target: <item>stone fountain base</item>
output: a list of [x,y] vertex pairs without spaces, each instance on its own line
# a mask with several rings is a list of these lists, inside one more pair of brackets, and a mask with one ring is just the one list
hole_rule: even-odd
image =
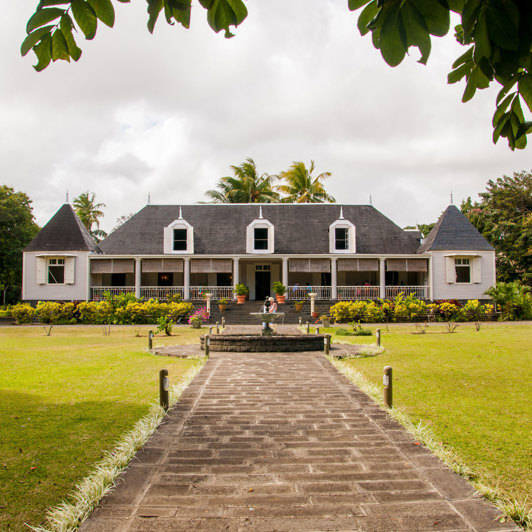
[[[244,334],[221,334],[219,335],[210,335],[210,342],[209,347],[211,351],[234,352],[286,352],[309,351],[323,351],[325,335],[276,335],[268,336]],[[204,342],[207,335],[200,336],[201,349],[204,349]]]

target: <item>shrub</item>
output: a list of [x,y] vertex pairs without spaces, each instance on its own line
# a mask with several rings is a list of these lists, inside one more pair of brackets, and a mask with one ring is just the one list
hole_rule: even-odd
[[35,308],[28,304],[18,304],[11,307],[11,312],[16,321],[17,324],[23,324],[30,323],[35,315]]
[[204,322],[208,321],[209,317],[206,307],[202,307],[191,314],[188,320],[188,323],[191,324],[194,322]]
[[345,323],[353,319],[351,316],[350,308],[351,309],[352,302],[342,301],[335,304],[330,307],[330,315],[334,318],[336,322]]
[[501,312],[501,320],[515,320],[532,319],[532,296],[530,293],[530,288],[521,284],[518,280],[510,283],[499,282],[484,293],[491,297],[497,305]]
[[[168,313],[171,318],[176,322],[177,322],[179,318],[188,318],[196,310],[193,304],[189,302],[182,302],[180,303],[170,303],[168,306]],[[206,307],[205,312],[206,314]],[[208,314],[207,317],[208,320]]]
[[164,332],[167,336],[171,336],[172,329],[174,322],[167,314],[166,316],[158,318],[158,325],[157,332]]
[[473,321],[477,322],[485,316],[490,314],[493,310],[493,305],[489,304],[481,304],[478,300],[468,300],[462,309],[463,313],[463,318],[468,321]]
[[425,302],[418,299],[412,293],[405,297],[403,291],[396,296],[394,303],[393,313],[395,321],[403,319],[409,321],[413,321],[426,312],[427,306]]
[[365,312],[365,321],[367,322],[374,323],[381,322],[385,320],[385,313],[382,307],[375,302],[373,300],[367,304]]
[[74,313],[76,306],[75,304],[71,302],[64,303],[49,301],[44,302],[39,302],[36,308],[36,314],[40,322],[46,324],[66,324],[75,323],[76,319]]

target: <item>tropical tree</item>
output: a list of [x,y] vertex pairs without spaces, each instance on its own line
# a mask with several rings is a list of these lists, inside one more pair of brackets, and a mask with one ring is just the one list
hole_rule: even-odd
[[325,191],[322,181],[331,176],[331,172],[323,172],[314,178],[312,174],[315,168],[314,161],[311,160],[310,167],[307,169],[304,162],[299,161],[293,162],[289,170],[281,173],[278,177],[286,183],[276,186],[277,190],[284,195],[281,201],[285,203],[334,203],[336,200]]
[[[398,0],[347,0],[348,7],[352,12],[362,8],[358,20],[358,27],[362,36],[371,33],[374,47],[379,49],[384,60],[392,67],[399,65],[412,47],[417,47],[421,55],[419,62],[426,65],[431,51],[432,36],[441,37],[449,33],[452,11],[461,18],[461,24],[455,27],[455,39],[468,49],[453,63],[447,82],[454,83],[465,79],[466,84],[462,102],[470,100],[478,89],[487,88],[494,80],[502,86],[496,100],[496,109],[493,119],[493,143],[501,137],[506,138],[511,149],[526,147],[526,135],[532,132],[532,122],[525,120],[522,108],[524,102],[532,113],[532,2],[528,0]],[[82,53],[75,38],[81,35],[90,40],[96,36],[98,20],[111,28],[114,24],[115,12],[112,0],[39,0],[35,12],[28,21],[26,28],[27,36],[21,46],[22,56],[33,50],[37,58],[36,71],[42,71],[54,60],[78,61]],[[215,32],[224,31],[226,39],[233,36],[231,30],[247,18],[247,9],[243,0],[198,0],[206,12],[208,23]],[[190,27],[192,0],[148,0],[148,29],[152,34],[157,20],[163,10],[167,22],[173,26],[176,22],[186,28]],[[130,0],[115,0],[122,3]]]
[[252,158],[247,158],[246,161],[239,166],[231,166],[234,176],[221,177],[217,184],[217,189],[208,190],[205,194],[215,203],[272,203],[280,201],[279,195],[272,187],[272,181],[277,177],[265,173],[259,176],[256,165]]
[[461,210],[470,221],[482,234],[496,250],[497,276],[499,281],[510,282],[517,279],[532,286],[532,172],[514,172],[513,177],[505,176],[487,182],[486,192],[479,193],[480,201],[473,202],[470,197],[461,204]]
[[[83,224],[96,241],[99,241],[107,236],[107,233],[99,228],[100,224],[99,219],[103,217],[104,213],[100,210],[106,206],[104,203],[95,203],[95,194],[88,191],[83,193],[82,193],[74,199],[73,203],[76,213]],[[97,227],[93,231],[93,224]]]
[[19,289],[22,279],[22,252],[25,246],[35,237],[39,230],[38,226],[35,222],[29,197],[24,192],[15,192],[13,188],[4,185],[0,187],[0,290],[2,294],[2,304],[6,305],[6,301],[15,302],[19,297]]

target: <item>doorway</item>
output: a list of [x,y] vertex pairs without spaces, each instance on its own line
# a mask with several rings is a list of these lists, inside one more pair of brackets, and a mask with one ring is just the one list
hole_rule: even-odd
[[266,297],[270,296],[271,277],[270,266],[268,265],[257,265],[255,273],[255,301],[263,301]]

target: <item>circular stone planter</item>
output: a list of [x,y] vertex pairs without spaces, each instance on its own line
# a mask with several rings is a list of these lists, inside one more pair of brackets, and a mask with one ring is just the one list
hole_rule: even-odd
[[[276,335],[270,336],[235,334],[221,334],[219,335],[210,335],[210,342],[209,346],[211,351],[234,352],[286,352],[309,351],[323,351],[325,335]],[[206,335],[200,336],[201,347],[203,350]]]

